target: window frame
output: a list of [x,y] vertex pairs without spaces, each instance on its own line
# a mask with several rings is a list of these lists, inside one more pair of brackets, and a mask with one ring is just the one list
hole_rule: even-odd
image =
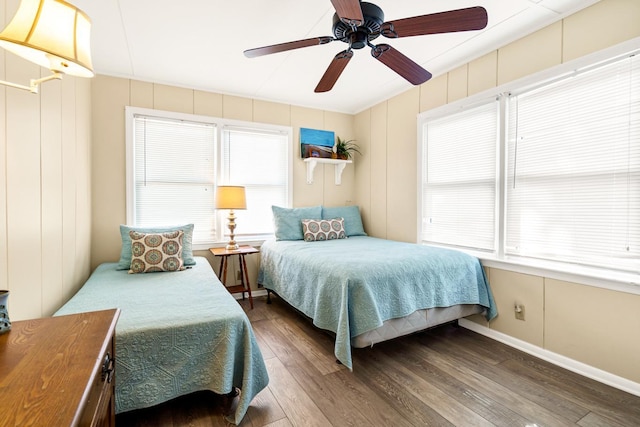
[[416,241],[425,244],[422,240],[422,190],[423,174],[422,165],[423,143],[423,128],[426,120],[445,115],[497,98],[501,104],[500,109],[500,134],[497,181],[499,190],[496,200],[498,204],[496,212],[498,224],[496,229],[498,245],[495,254],[457,248],[479,258],[484,266],[582,284],[640,295],[640,271],[627,271],[573,264],[566,262],[511,257],[505,254],[506,228],[506,181],[507,174],[506,143],[508,122],[506,123],[507,95],[521,92],[562,79],[580,70],[634,55],[640,54],[640,37],[609,48],[496,87],[468,97],[419,114],[417,122],[418,138],[417,232]]
[[[231,185],[236,183],[226,182],[222,155],[223,133],[227,128],[241,128],[270,133],[280,133],[286,137],[286,163],[288,167],[286,175],[286,195],[287,207],[292,206],[293,194],[293,182],[292,151],[293,131],[292,127],[279,125],[220,118],[209,116],[130,106],[125,106],[125,146],[126,194],[125,198],[126,210],[126,224],[135,226],[135,177],[134,164],[135,160],[134,151],[134,116],[139,115],[157,117],[161,119],[178,120],[207,123],[215,127],[216,137],[214,151],[214,192],[217,185]],[[226,244],[228,239],[224,233],[229,231],[226,226],[227,211],[217,211],[212,205],[211,210],[215,218],[214,241],[193,242],[193,250],[204,250]],[[244,244],[258,245],[266,239],[274,236],[274,234],[255,234],[245,233],[243,236],[236,235],[236,240]]]
[[[285,197],[286,201],[285,207],[292,207],[293,201],[293,131],[291,127],[276,125],[225,119],[220,119],[219,123],[217,145],[217,181],[224,183],[221,185],[234,184],[244,185],[244,183],[227,182],[226,172],[224,165],[223,147],[226,143],[224,132],[243,131],[264,131],[264,134],[281,134],[286,135],[286,163],[287,167],[286,180],[286,193]],[[239,233],[236,229],[235,240],[242,242],[262,242],[266,239],[275,238],[275,233]],[[221,221],[222,233],[222,242],[225,243],[229,240],[225,238],[227,228],[226,224],[227,220],[227,212],[220,212],[217,219]],[[236,211],[236,217],[242,212]],[[247,184],[246,187],[254,186]],[[268,214],[271,215],[270,209]]]
[[[430,120],[436,120],[462,112],[478,108],[489,107],[497,102],[501,101],[494,96],[471,99],[469,103],[456,103],[421,114],[418,121],[418,193],[417,198],[418,216],[418,234],[417,241],[424,244],[423,235],[423,226],[425,222],[422,211],[423,201],[423,187],[425,180],[424,173],[427,173],[424,168],[425,161],[424,160],[426,154],[425,133],[426,122]],[[476,250],[466,249],[475,253],[490,254],[494,254],[499,250],[500,246],[497,240],[499,234],[497,231],[500,224],[498,213],[498,206],[501,201],[500,183],[498,170],[501,158],[496,150],[495,157],[495,165],[496,169],[492,180],[494,184],[494,228],[493,249]],[[503,120],[503,112],[500,104],[497,111],[497,138],[502,138]],[[429,242],[428,244],[437,246],[461,248],[457,246]],[[496,148],[500,145],[496,142]]]

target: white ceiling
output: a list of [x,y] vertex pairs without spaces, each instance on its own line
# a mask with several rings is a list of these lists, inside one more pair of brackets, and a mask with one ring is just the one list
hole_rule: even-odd
[[[331,91],[324,93],[314,93],[314,89],[336,53],[345,49],[346,45],[339,41],[251,59],[245,57],[242,51],[251,48],[320,36],[332,36],[332,18],[334,10],[329,0],[185,0],[69,0],[92,18],[92,55],[94,70],[97,74],[109,75],[347,113],[356,113],[390,97],[409,89],[411,85],[370,55],[369,49],[355,50],[353,58]],[[437,76],[599,1],[592,0],[372,0],[385,12],[385,21],[473,6],[484,6],[488,12],[488,25],[484,30],[467,32],[420,36],[385,40],[389,44]]]

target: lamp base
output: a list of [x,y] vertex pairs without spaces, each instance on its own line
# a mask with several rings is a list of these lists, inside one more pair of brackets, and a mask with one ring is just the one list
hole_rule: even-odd
[[231,251],[238,250],[239,246],[237,244],[235,240],[235,236],[234,231],[236,227],[235,220],[235,215],[233,209],[230,209],[228,219],[228,226],[230,233],[230,239],[227,245],[226,244],[226,249],[227,251]]

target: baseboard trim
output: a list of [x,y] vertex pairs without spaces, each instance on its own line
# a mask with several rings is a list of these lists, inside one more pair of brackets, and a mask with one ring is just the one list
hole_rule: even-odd
[[589,378],[640,397],[640,384],[599,369],[567,357],[536,346],[466,319],[459,319],[459,325],[463,327],[525,352],[546,361]]

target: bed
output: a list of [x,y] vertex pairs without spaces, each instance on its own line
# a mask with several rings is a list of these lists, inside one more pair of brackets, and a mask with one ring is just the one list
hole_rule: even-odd
[[122,310],[116,329],[116,377],[115,397],[116,413],[149,407],[199,390],[209,390],[225,396],[240,388],[240,393],[235,411],[227,416],[228,421],[239,424],[256,394],[267,386],[268,378],[266,367],[249,321],[243,310],[217,278],[206,258],[194,257],[190,266],[182,271],[141,274],[129,274],[127,270],[119,269],[118,263],[105,263],[97,267],[83,287],[53,315],[62,315],[117,307]]
[[[478,259],[460,251],[369,237],[363,232],[358,211],[351,210],[351,220],[355,221],[357,233],[344,217],[345,234],[318,240],[307,238],[306,228],[301,229],[303,237],[292,235],[279,239],[266,241],[261,248],[261,262],[257,282],[269,292],[273,292],[313,321],[313,325],[335,333],[335,357],[352,371],[351,347],[366,347],[381,341],[418,331],[476,313],[483,313],[488,321],[497,315],[495,303],[483,269]],[[307,211],[287,214],[298,219],[312,215],[332,218],[340,214],[349,214],[343,210],[338,212]],[[279,212],[274,211],[275,224],[278,231]],[[295,221],[289,218],[289,225],[295,230]]]

